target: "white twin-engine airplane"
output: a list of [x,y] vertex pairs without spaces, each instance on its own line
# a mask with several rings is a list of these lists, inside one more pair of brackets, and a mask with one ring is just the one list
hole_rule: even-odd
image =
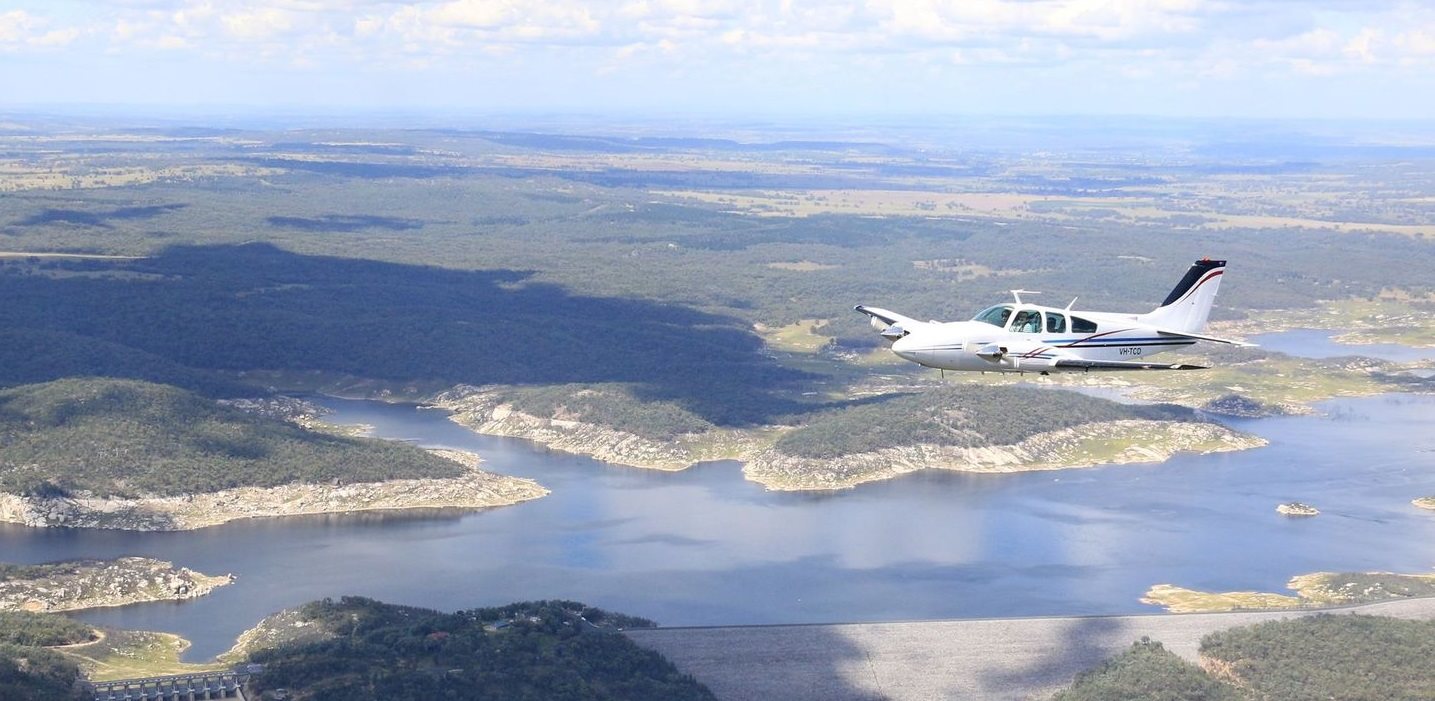
[[1202,366],[1154,362],[1146,359],[1156,353],[1205,341],[1238,345],[1250,345],[1202,334],[1227,262],[1203,259],[1196,262],[1159,307],[1149,313],[1138,314],[1074,311],[1071,304],[1064,309],[1025,304],[1020,295],[1034,292],[1014,289],[1015,303],[992,306],[966,322],[923,322],[883,309],[858,305],[855,310],[869,316],[873,326],[892,344],[891,349],[897,356],[930,368],[959,371],[1037,373],[1142,370],[1173,370],[1206,369]]

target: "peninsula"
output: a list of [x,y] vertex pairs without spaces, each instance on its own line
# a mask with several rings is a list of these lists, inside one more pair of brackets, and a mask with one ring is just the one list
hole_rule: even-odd
[[140,557],[122,557],[112,560],[86,560],[30,565],[0,564],[0,611],[56,612],[118,606],[157,601],[175,601],[200,597],[234,581],[231,575],[208,575],[164,561]]
[[548,491],[533,481],[483,472],[478,456],[457,451],[426,451],[403,443],[332,435],[208,399],[174,387],[130,380],[70,379],[0,391],[0,434],[8,438],[0,447],[0,521],[35,526],[93,527],[132,530],[187,530],[247,518],[405,508],[476,508],[507,505],[543,496]]
[[742,429],[719,428],[676,406],[640,402],[619,388],[572,386],[529,388],[460,386],[436,396],[432,403],[453,413],[450,419],[480,433],[526,438],[549,447],[635,467],[678,471],[703,460],[730,459],[745,460],[744,476],[774,490],[823,490],[847,488],[928,468],[974,472],[1019,472],[1138,462],[1161,462],[1177,452],[1217,452],[1262,447],[1266,441],[1200,418],[1191,410],[1169,405],[1132,406],[1070,392],[1010,386],[955,385],[853,401],[826,403],[780,417],[779,423]]
[[1204,592],[1166,584],[1154,585],[1141,599],[1142,603],[1160,606],[1173,613],[1212,612],[1320,607],[1374,602],[1393,599],[1435,596],[1435,574],[1404,574],[1385,572],[1318,572],[1294,577],[1286,585],[1295,595],[1250,591],[1222,592]]

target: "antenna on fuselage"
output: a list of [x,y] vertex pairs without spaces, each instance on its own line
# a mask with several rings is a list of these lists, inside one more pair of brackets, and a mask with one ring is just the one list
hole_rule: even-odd
[[1041,294],[1037,291],[1023,290],[1020,289],[1011,291],[1018,305],[1024,304],[1020,296],[1022,294]]
[[1079,297],[1074,297],[1072,301],[1066,306],[1065,311],[1070,312],[1074,306]]

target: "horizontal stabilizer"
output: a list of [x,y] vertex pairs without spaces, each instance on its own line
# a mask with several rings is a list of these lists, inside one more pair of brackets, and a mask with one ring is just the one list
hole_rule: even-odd
[[1054,367],[1059,368],[1081,369],[1089,371],[1161,370],[1194,370],[1207,369],[1207,367],[1197,365],[1131,361],[1109,361],[1061,358],[1054,361]]
[[1156,328],[1155,331],[1161,335],[1227,344],[1243,347],[1255,347],[1257,344],[1200,334],[1161,328]]

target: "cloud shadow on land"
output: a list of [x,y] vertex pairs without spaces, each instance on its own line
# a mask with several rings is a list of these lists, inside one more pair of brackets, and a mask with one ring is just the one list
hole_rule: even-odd
[[112,209],[91,211],[61,208],[49,208],[15,223],[21,226],[35,226],[51,224],[65,224],[103,229],[113,229],[112,220],[142,220],[154,218],[164,214],[186,208],[187,204],[175,203],[173,204],[117,207]]
[[[98,274],[46,276],[0,274],[0,329],[121,347],[188,369],[321,371],[396,382],[535,384],[603,382],[636,383],[645,399],[672,400],[722,426],[760,422],[795,408],[784,393],[807,375],[781,366],[763,353],[762,342],[742,320],[660,302],[574,295],[558,285],[531,281],[532,272],[512,270],[465,271],[346,258],[298,255],[267,244],[173,247],[152,258],[128,261],[65,261],[63,266]],[[28,381],[50,380],[37,370]]]

